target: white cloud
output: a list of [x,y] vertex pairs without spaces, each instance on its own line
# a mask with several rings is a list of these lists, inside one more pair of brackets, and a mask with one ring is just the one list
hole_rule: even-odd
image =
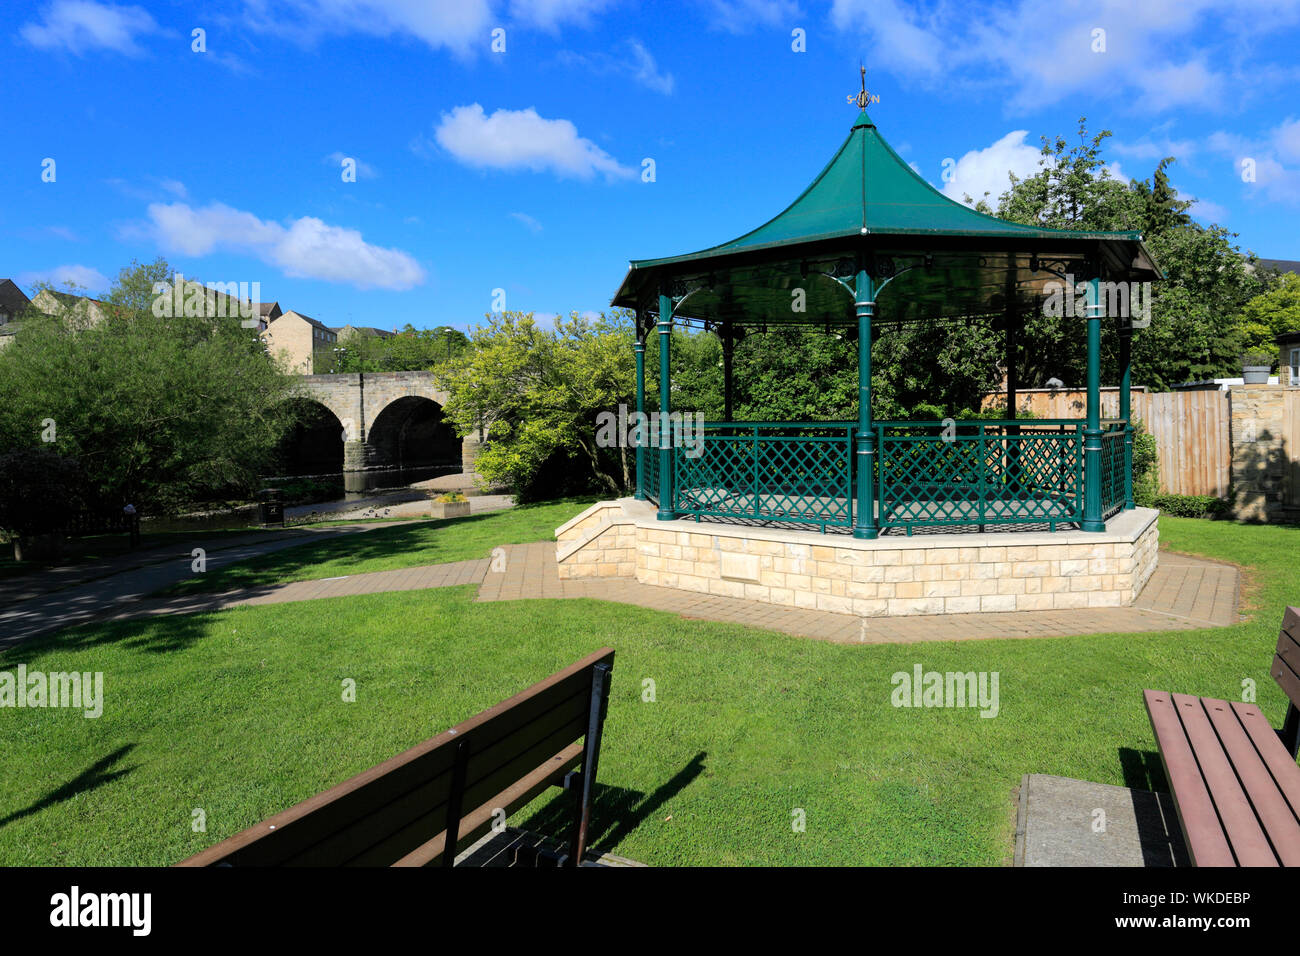
[[169,179],[162,179],[159,184],[163,189],[175,196],[182,199],[187,198],[188,193],[187,189],[183,183],[177,180]]
[[42,271],[40,270],[24,273],[18,276],[18,284],[30,287],[39,282],[46,282],[60,289],[71,284],[92,294],[105,292],[111,284],[110,280],[102,273],[92,267],[76,264],[69,264]]
[[[1300,155],[1297,151],[1300,126],[1294,119],[1289,118],[1263,136],[1254,138],[1221,130],[1215,131],[1206,138],[1207,147],[1231,162],[1231,175],[1242,183],[1245,194],[1249,197],[1261,197],[1267,201],[1300,206]],[[1246,177],[1248,169],[1253,175],[1253,181]]]
[[1274,146],[1282,159],[1292,162],[1300,162],[1300,120],[1293,118],[1288,118],[1275,129],[1271,135]]
[[635,80],[650,89],[668,95],[673,92],[675,82],[672,74],[660,72],[654,58],[640,42],[633,40],[629,43],[632,54],[631,69]]
[[1154,113],[1177,107],[1221,101],[1224,82],[1224,77],[1209,70],[1203,61],[1197,60],[1178,65],[1156,66],[1138,73],[1135,77],[1135,82],[1142,91],[1142,105]]
[[331,225],[315,217],[301,217],[285,226],[217,202],[198,209],[182,202],[149,204],[149,222],[141,231],[155,239],[166,250],[197,258],[219,250],[251,255],[283,270],[286,275],[346,283],[362,288],[407,289],[424,282],[425,272],[415,259],[405,251],[368,244],[357,230]]
[[109,50],[133,56],[144,52],[136,41],[141,35],[159,32],[158,25],[150,14],[140,6],[117,6],[92,0],[56,0],[43,9],[43,21],[24,24],[19,33],[31,45],[44,50],[64,49],[77,55],[96,50]]
[[379,174],[376,168],[355,156],[351,156],[340,151],[334,151],[323,158],[323,162],[327,163],[339,168],[341,173],[343,161],[350,159],[355,163],[355,169],[358,179],[369,179],[378,178]]
[[510,11],[513,20],[549,31],[555,31],[562,23],[571,22],[580,26],[588,26],[592,21],[593,15],[600,12],[611,4],[611,0],[512,0]]
[[795,21],[803,15],[797,3],[792,0],[709,0],[708,5],[711,9],[711,18],[714,27],[736,34],[746,33],[755,26],[792,28],[799,25]]
[[435,131],[435,142],[459,161],[473,167],[513,170],[551,171],[562,177],[589,179],[598,173],[610,179],[635,177],[635,171],[621,164],[589,140],[579,136],[573,123],[563,119],[544,119],[532,108],[519,111],[499,109],[488,117],[479,103],[470,105],[457,107],[445,114]]
[[627,55],[606,53],[580,54],[564,50],[558,55],[561,62],[596,75],[625,74],[642,86],[665,95],[671,95],[675,87],[675,80],[672,74],[660,70],[654,57],[642,43],[635,39],[629,39],[625,45]]
[[246,21],[256,29],[310,42],[331,34],[361,33],[383,37],[407,35],[435,49],[446,48],[461,54],[467,53],[477,44],[487,49],[494,24],[492,7],[488,0],[323,0],[278,0],[274,5],[268,0],[246,0]]
[[1010,87],[1010,109],[1038,108],[1072,95],[1117,98],[1149,113],[1195,104],[1208,108],[1224,108],[1229,97],[1275,92],[1277,68],[1265,61],[1242,63],[1242,51],[1254,48],[1257,36],[1300,19],[1300,4],[1256,0],[1056,0],[1047,23],[1037,0],[1008,0],[998,4],[957,5],[950,0],[921,0],[905,5],[897,0],[833,0],[830,19],[834,27],[867,43],[868,69],[883,68],[905,81],[956,94],[992,98],[997,87]]
[[533,217],[525,213],[519,212],[511,212],[510,216],[520,222],[531,231],[535,233],[540,233],[543,228],[540,222]]
[[1008,133],[987,148],[966,152],[952,167],[952,179],[943,183],[942,193],[961,203],[968,194],[976,203],[988,193],[989,205],[996,207],[999,197],[1010,188],[1009,171],[1022,179],[1035,174],[1043,157],[1040,148],[1024,143],[1027,130],[1016,130]]
[[1192,216],[1206,224],[1221,224],[1229,218],[1229,212],[1227,208],[1211,201],[1181,194],[1181,198],[1189,199],[1194,203],[1188,210]]

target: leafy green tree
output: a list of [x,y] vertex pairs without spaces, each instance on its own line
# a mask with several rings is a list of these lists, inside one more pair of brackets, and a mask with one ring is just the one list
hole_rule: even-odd
[[[1179,197],[1167,174],[1174,157],[1163,158],[1149,180],[1121,182],[1110,175],[1101,149],[1110,131],[1089,136],[1085,120],[1079,120],[1078,142],[1070,146],[1063,137],[1044,141],[1039,172],[1022,180],[1013,175],[1011,188],[998,200],[997,215],[1004,219],[1053,228],[1100,230],[1139,230],[1167,277],[1153,286],[1150,326],[1134,333],[1132,363],[1134,383],[1162,390],[1184,381],[1236,374],[1243,342],[1239,316],[1246,301],[1259,291],[1259,281],[1246,266],[1253,260],[1231,241],[1237,236],[1218,226],[1201,227],[1187,215],[1192,202]],[[1021,383],[1026,387],[1041,386],[1048,377],[1057,377],[1070,386],[1082,385],[1086,374],[1085,338],[1079,318],[1035,314],[1026,323],[1019,366]],[[1119,378],[1115,336],[1104,336],[1103,379],[1113,382]]]
[[1282,334],[1300,330],[1300,275],[1293,273],[1283,273],[1273,279],[1268,289],[1248,301],[1242,309],[1243,350],[1247,352],[1268,353],[1276,351],[1275,338]]
[[162,259],[146,265],[135,263],[122,270],[107,298],[107,318],[87,328],[62,316],[28,310],[14,342],[0,353],[0,451],[46,447],[76,461],[85,477],[84,498],[88,507],[116,510],[131,502],[141,511],[171,511],[193,501],[255,490],[260,467],[270,461],[276,445],[291,423],[294,379],[279,372],[254,332],[242,327],[240,317],[155,316],[153,284],[170,280],[172,271]]
[[431,370],[454,360],[469,347],[469,339],[463,332],[449,327],[430,329],[417,329],[408,323],[399,333],[388,337],[369,334],[356,330],[339,341],[338,345],[347,351],[341,353],[336,366],[339,372],[370,372]]
[[[483,427],[490,439],[477,458],[476,469],[488,480],[509,485],[525,500],[596,485],[602,492],[626,493],[633,481],[632,450],[625,446],[606,448],[597,444],[597,417],[603,412],[617,415],[619,404],[635,408],[634,332],[628,315],[622,312],[590,318],[574,313],[545,325],[537,322],[531,313],[507,312],[487,315],[487,323],[471,333],[472,350],[442,369],[450,397],[444,411],[462,436]],[[589,479],[577,485],[572,478],[581,473]]]

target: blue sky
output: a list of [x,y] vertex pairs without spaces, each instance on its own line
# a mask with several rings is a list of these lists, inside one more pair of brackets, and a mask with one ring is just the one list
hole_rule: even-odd
[[[262,297],[333,324],[467,328],[481,320],[502,288],[507,309],[548,313],[605,309],[631,259],[677,254],[731,239],[780,212],[822,168],[853,124],[860,60],[880,101],[870,112],[888,141],[929,180],[957,197],[1004,190],[1008,170],[1033,171],[1040,135],[1072,134],[1079,117],[1115,133],[1106,152],[1119,175],[1146,178],[1160,157],[1175,154],[1174,184],[1198,200],[1197,217],[1238,231],[1242,245],[1267,258],[1300,259],[1300,2],[1162,0],[1038,3],[903,3],[896,0],[711,0],[645,3],[609,0],[229,0],[125,4],[82,0],[5,0],[8,29],[0,55],[0,113],[6,120],[0,159],[0,278],[75,280],[97,293],[130,260],[164,256],[188,276],[211,282],[260,282]],[[356,182],[342,181],[347,159],[356,160]]]

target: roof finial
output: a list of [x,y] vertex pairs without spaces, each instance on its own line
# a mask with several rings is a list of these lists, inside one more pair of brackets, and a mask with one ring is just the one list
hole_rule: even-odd
[[848,104],[852,105],[856,104],[859,109],[865,110],[868,105],[879,103],[880,99],[879,94],[872,94],[867,91],[865,83],[865,65],[860,65],[861,81],[861,92],[855,96],[851,94],[847,97]]

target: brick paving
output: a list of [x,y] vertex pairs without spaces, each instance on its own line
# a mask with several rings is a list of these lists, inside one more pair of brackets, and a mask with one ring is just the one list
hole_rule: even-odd
[[447,587],[478,583],[488,570],[488,558],[467,561],[423,566],[242,589],[213,595],[190,595],[144,600],[105,615],[100,619],[117,620],[138,617],[220,610],[232,607],[274,604],[379,593]]
[[869,618],[833,612],[798,609],[637,583],[632,579],[612,577],[561,581],[558,576],[553,542],[506,546],[504,570],[487,572],[478,594],[479,601],[545,598],[592,598],[676,613],[685,618],[731,622],[841,643],[903,643],[989,638],[1021,638],[1185,629],[1228,625],[1239,620],[1236,608],[1240,574],[1237,567],[1162,551],[1157,568],[1134,607],[981,613]]
[[504,561],[489,558],[242,589],[221,594],[131,600],[100,611],[92,617],[106,620],[218,610],[235,606],[260,605],[480,583],[476,601],[590,598],[674,613],[684,618],[735,623],[839,643],[904,643],[974,639],[1023,638],[1188,629],[1228,625],[1238,621],[1239,570],[1234,566],[1162,551],[1159,564],[1134,607],[865,618],[843,613],[800,609],[639,583],[629,578],[612,577],[559,580],[553,541],[497,548]]

